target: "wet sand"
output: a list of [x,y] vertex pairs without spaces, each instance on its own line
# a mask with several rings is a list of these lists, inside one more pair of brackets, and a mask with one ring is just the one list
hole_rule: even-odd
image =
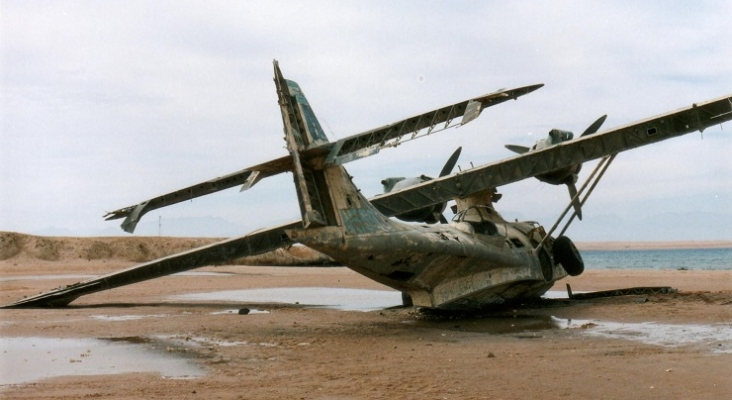
[[[416,398],[425,399],[602,398],[606,399],[661,398],[722,399],[732,395],[730,322],[732,318],[732,271],[588,271],[581,276],[560,281],[555,289],[563,291],[566,282],[576,291],[663,285],[680,289],[678,294],[629,296],[581,301],[553,300],[473,317],[431,318],[403,308],[366,312],[307,307],[303,304],[249,304],[244,302],[175,300],[174,295],[244,289],[317,287],[389,290],[344,268],[290,268],[227,266],[199,270],[226,273],[177,275],[84,297],[61,309],[0,310],[1,338],[107,338],[148,345],[201,367],[205,375],[188,379],[165,379],[160,372],[129,372],[116,374],[63,376],[1,387],[0,396],[10,399],[149,398],[174,399],[258,399],[281,398],[328,399]],[[120,260],[63,260],[53,262],[18,258],[0,261],[0,303],[5,304],[80,279],[63,275],[98,275],[131,264]],[[91,347],[71,360],[57,359],[52,366],[63,371],[90,364],[100,351]],[[7,371],[34,360],[8,358],[0,360],[2,370]],[[238,315],[234,311],[246,307],[267,312]],[[645,337],[658,330],[667,334],[655,342]]]

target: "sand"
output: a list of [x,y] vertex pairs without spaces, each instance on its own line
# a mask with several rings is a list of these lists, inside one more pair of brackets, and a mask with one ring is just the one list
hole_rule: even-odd
[[[684,342],[701,334],[691,332],[698,327],[732,330],[732,271],[673,271],[591,270],[582,275],[557,282],[558,291],[569,282],[575,291],[652,285],[672,286],[681,290],[677,294],[628,296],[582,301],[557,300],[517,307],[480,316],[427,317],[408,307],[367,312],[307,308],[300,304],[248,304],[237,302],[173,301],[171,295],[251,288],[318,287],[389,290],[345,268],[256,267],[235,265],[205,268],[201,271],[225,272],[229,275],[192,275],[174,276],[83,297],[69,307],[56,309],[0,310],[1,337],[96,338],[127,338],[132,341],[155,337],[174,337],[208,341],[209,345],[194,347],[171,345],[166,350],[172,354],[184,354],[203,369],[206,375],[192,379],[165,379],[158,373],[130,373],[89,376],[64,376],[0,388],[0,397],[11,399],[150,398],[173,399],[348,399],[397,398],[441,399],[670,398],[718,399],[732,396],[732,345],[729,334],[707,340]],[[133,264],[122,259],[71,259],[60,256],[52,262],[19,253],[0,262],[0,304],[6,304],[16,299],[80,280],[56,275],[97,275]],[[595,335],[613,322],[643,328],[640,333]],[[651,322],[651,332],[672,328],[664,344],[641,340]],[[242,315],[219,312],[246,307],[269,313]],[[15,367],[3,358],[0,371]],[[99,315],[124,318],[97,319]],[[29,279],[44,275],[50,279]]]

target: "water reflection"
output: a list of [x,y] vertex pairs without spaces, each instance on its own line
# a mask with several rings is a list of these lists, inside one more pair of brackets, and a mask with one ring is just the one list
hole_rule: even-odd
[[732,353],[732,323],[707,325],[687,324],[667,324],[651,322],[633,323],[623,323],[610,321],[565,319],[548,316],[524,314],[516,314],[512,316],[503,315],[461,318],[430,318],[423,320],[410,320],[404,322],[418,327],[448,331],[461,331],[492,334],[511,334],[518,338],[542,338],[541,331],[566,329],[583,336],[625,340],[663,347],[696,347],[714,353]]
[[[732,353],[732,324],[688,325],[679,324],[641,323],[621,323],[609,321],[564,319],[551,316],[532,314],[531,310],[474,316],[459,315],[455,314],[432,318],[411,319],[404,322],[422,328],[495,334],[511,334],[521,338],[542,338],[541,331],[569,329],[580,335],[637,341],[647,344],[668,347],[693,346],[701,347],[716,353]],[[347,310],[367,311],[384,309],[402,304],[399,291],[311,287],[302,288],[277,288],[225,291],[181,295],[171,298],[176,301],[216,301],[252,303],[280,303],[297,304],[307,307],[317,307]],[[547,292],[545,298],[566,298],[566,292]]]
[[297,288],[277,288],[236,290],[187,294],[172,296],[171,301],[211,301],[253,303],[273,303],[296,304],[316,308],[330,308],[351,311],[373,311],[401,305],[401,293],[397,291],[312,287],[301,287]]
[[722,324],[700,325],[694,324],[667,324],[651,322],[635,323],[624,323],[604,321],[578,320],[561,320],[557,319],[562,327],[569,329],[578,329],[583,335],[607,338],[630,340],[665,347],[675,347],[692,346],[704,348],[714,353],[732,353],[732,323]]
[[167,378],[191,378],[204,375],[204,371],[189,358],[167,352],[165,344],[142,340],[137,341],[122,339],[113,340],[84,338],[80,339],[29,337],[4,337],[0,339],[1,366],[0,385],[21,384],[52,377],[79,375],[100,375],[136,372],[156,372]]

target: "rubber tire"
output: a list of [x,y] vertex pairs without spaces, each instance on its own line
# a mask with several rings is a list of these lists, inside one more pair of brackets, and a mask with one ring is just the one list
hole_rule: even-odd
[[413,301],[411,295],[410,295],[406,292],[401,292],[402,301],[402,305],[405,307],[412,307],[413,305]]
[[560,236],[554,241],[553,248],[555,262],[560,263],[566,272],[571,276],[579,276],[584,270],[584,263],[580,254],[573,242],[567,236]]

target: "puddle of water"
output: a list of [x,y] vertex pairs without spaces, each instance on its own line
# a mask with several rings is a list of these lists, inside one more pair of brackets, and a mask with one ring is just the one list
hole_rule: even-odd
[[170,316],[166,314],[152,314],[150,315],[115,315],[117,316],[111,315],[93,315],[89,317],[97,320],[116,322],[114,321],[124,321],[137,320],[149,318],[164,318]]
[[[568,299],[568,295],[566,291],[548,291],[540,297],[548,299]],[[572,292],[576,293],[580,293],[581,292],[575,291]]]
[[[177,295],[169,298],[174,301],[231,301],[247,303],[276,303],[293,304],[297,303],[308,307],[329,308],[350,311],[372,311],[402,305],[401,292],[385,290],[372,290],[339,288],[303,287],[301,288],[278,288],[237,290]],[[563,291],[549,291],[541,297],[553,299],[567,299],[567,293]]]
[[401,305],[401,293],[396,291],[314,287],[302,287],[300,288],[278,288],[237,290],[177,295],[169,298],[174,301],[220,301],[250,303],[274,303],[297,304],[315,308],[329,308],[350,311],[373,311]]
[[590,336],[630,340],[665,347],[699,346],[710,350],[714,353],[732,353],[732,324],[697,325],[663,324],[651,322],[641,323],[623,323],[602,321],[580,320],[557,320],[560,326],[565,328],[581,330],[582,334]]
[[664,347],[699,347],[715,353],[732,353],[732,324],[697,325],[665,324],[651,322],[641,323],[623,323],[606,321],[562,319],[550,316],[526,315],[517,314],[513,316],[463,318],[459,319],[434,319],[405,321],[405,323],[421,327],[451,331],[457,330],[471,332],[494,334],[512,334],[519,338],[542,338],[537,332],[555,329],[572,329],[582,335],[597,337],[629,340]]
[[0,352],[3,356],[0,360],[0,385],[22,384],[52,377],[80,375],[100,375],[136,372],[158,372],[162,377],[182,379],[203,376],[205,372],[191,360],[166,352],[165,345],[156,346],[152,343],[147,343],[141,338],[137,342],[121,340],[44,338],[38,337],[16,337],[12,338],[2,337],[0,341]]
[[[584,335],[631,340],[653,345],[668,347],[699,346],[706,348],[715,353],[732,353],[732,324],[702,325],[680,325],[652,323],[623,323],[604,321],[563,319],[547,316],[518,314],[509,316],[450,319],[411,320],[404,322],[416,326],[449,330],[456,330],[497,334],[514,334],[531,333],[520,338],[541,338],[536,332],[554,329],[576,329]],[[370,290],[337,288],[305,287],[303,288],[276,288],[226,291],[179,295],[171,298],[176,301],[233,301],[247,303],[285,303],[343,310],[368,311],[383,309],[401,304],[401,294],[397,291]],[[550,298],[568,298],[565,291],[550,291],[543,297]],[[228,310],[220,313],[234,313],[238,310]]]

